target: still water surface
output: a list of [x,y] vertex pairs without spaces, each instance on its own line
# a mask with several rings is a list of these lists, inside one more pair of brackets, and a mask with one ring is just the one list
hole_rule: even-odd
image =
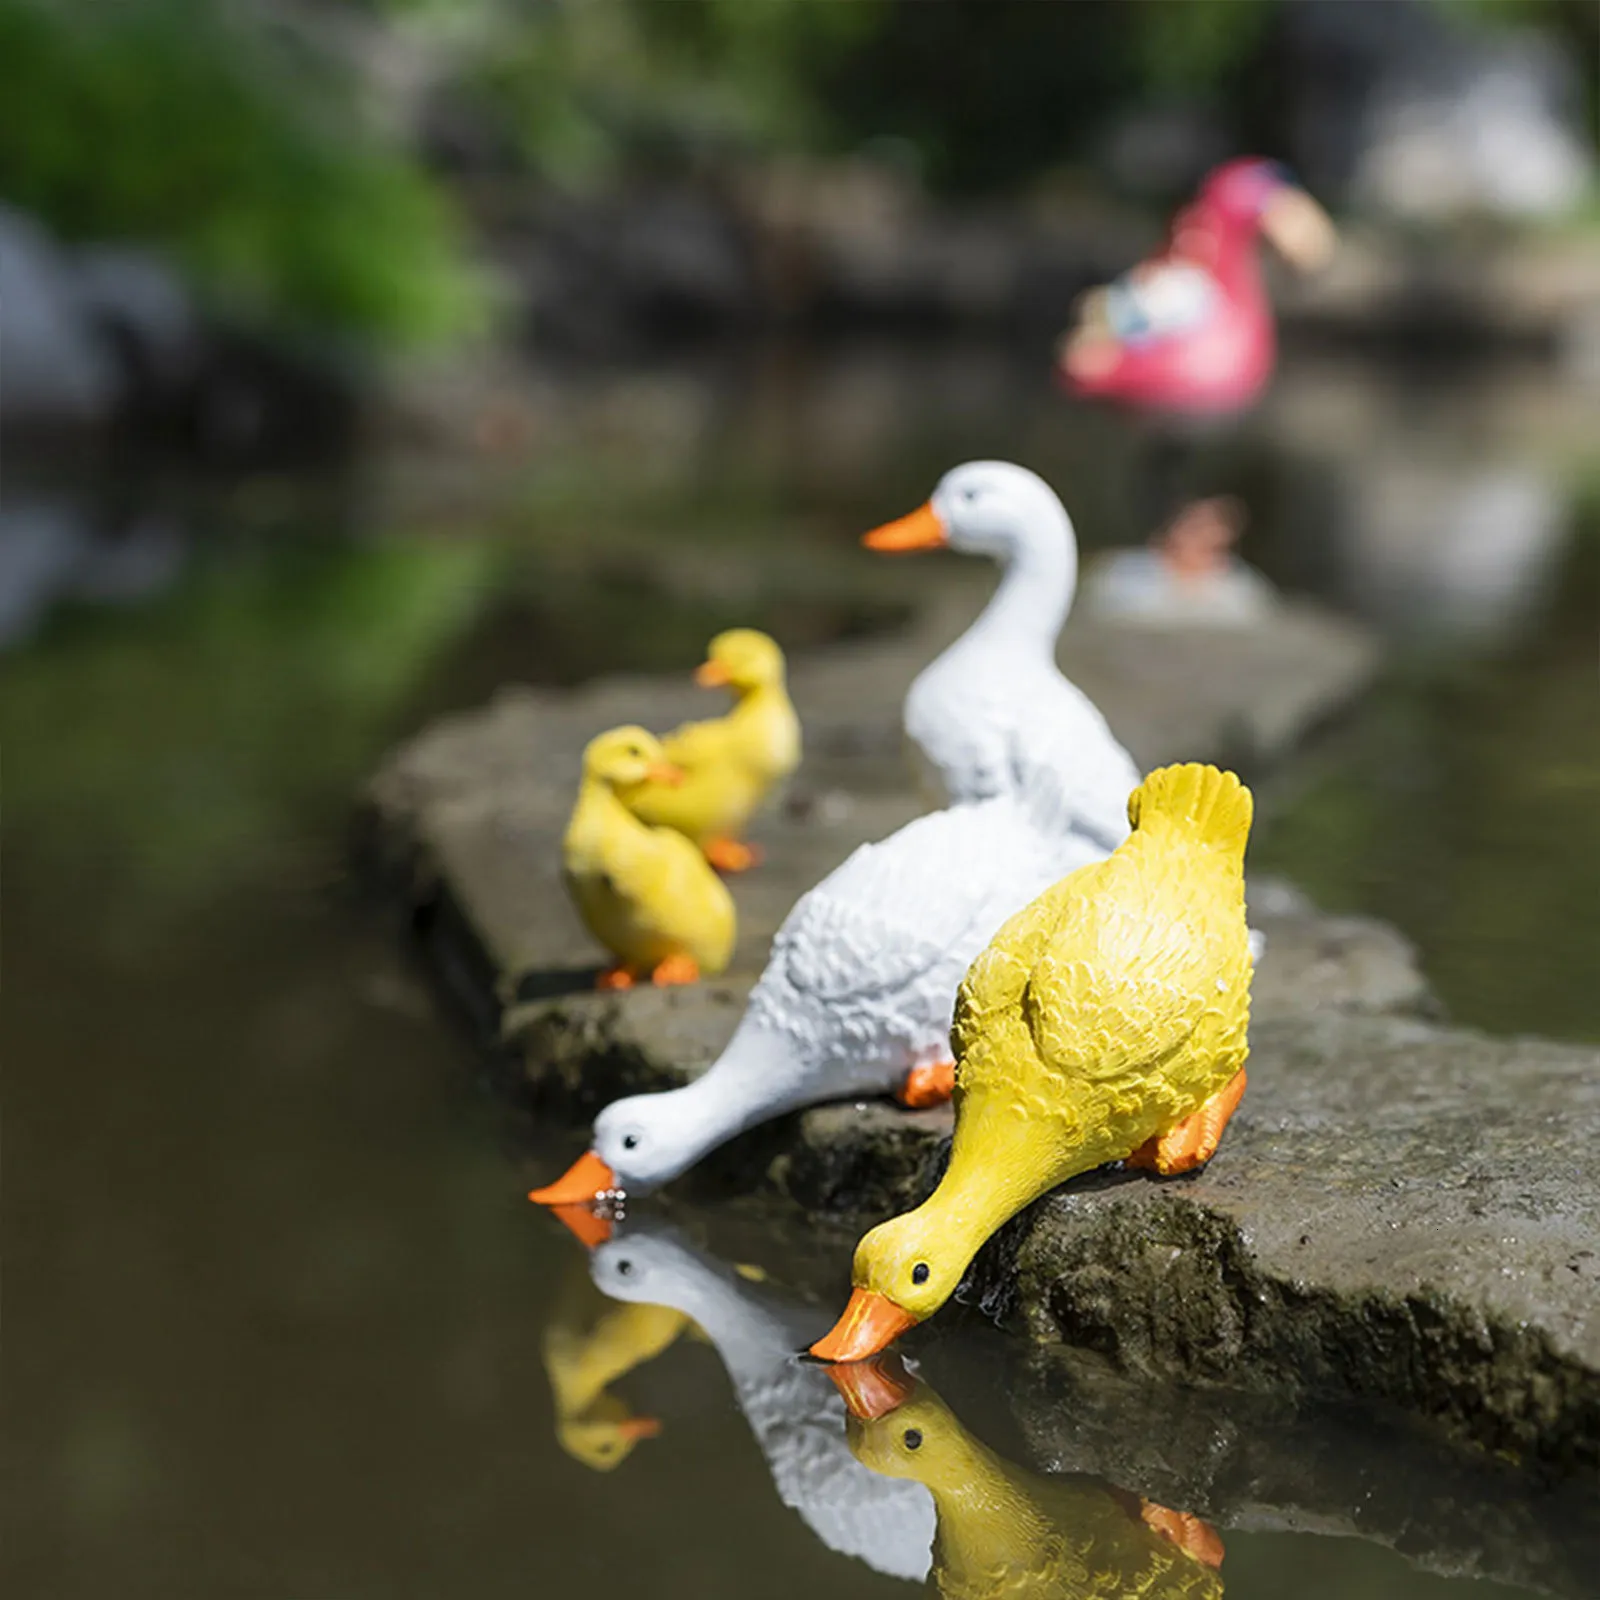
[[[917,501],[949,461],[1005,449],[1064,486],[1090,544],[1131,537],[1141,523],[1137,437],[1063,414],[1032,374],[973,353],[843,360],[811,372],[681,372],[588,381],[533,418],[551,437],[493,498],[405,481],[207,492],[143,484],[134,492],[40,484],[31,503],[120,530],[114,572],[97,555],[62,557],[56,610],[24,607],[0,692],[7,755],[7,1565],[15,1594],[90,1595],[910,1594],[936,1510],[922,1486],[953,1458],[1011,1508],[999,1516],[941,1497],[938,1581],[977,1597],[955,1553],[1002,1550],[1023,1569],[1057,1561],[1055,1595],[1076,1595],[1062,1550],[1109,1575],[1158,1558],[1192,1594],[1421,1597],[1514,1592],[1420,1570],[1387,1546],[1398,1541],[1437,1567],[1550,1577],[1463,1542],[1443,1554],[1396,1509],[1391,1439],[1340,1433],[1338,1490],[1235,1515],[1219,1576],[1150,1533],[1138,1483],[1036,1476],[1066,1461],[1010,1376],[1010,1346],[969,1323],[931,1347],[919,1383],[919,1457],[891,1463],[892,1429],[846,1433],[832,1387],[782,1356],[828,1323],[840,1247],[745,1219],[642,1213],[594,1257],[520,1195],[552,1157],[477,1081],[471,1051],[396,938],[348,892],[340,849],[347,794],[390,738],[512,675],[567,682],[608,665],[681,668],[724,620],[762,619],[802,645],[892,621],[903,598],[849,547],[853,532]],[[1267,789],[1261,856],[1323,897],[1399,920],[1456,1014],[1483,1025],[1600,1038],[1593,906],[1600,902],[1600,759],[1592,685],[1596,534],[1556,407],[1535,383],[1527,417],[1472,392],[1422,408],[1396,385],[1332,374],[1283,404],[1289,420],[1220,459],[1257,507],[1248,553],[1281,580],[1363,614],[1397,641],[1387,689]],[[1468,536],[1429,516],[1470,462],[1504,516]],[[1486,1523],[1553,1524],[1533,1492],[1491,1475],[1478,1481]],[[168,549],[163,577],[129,553],[130,538]]]

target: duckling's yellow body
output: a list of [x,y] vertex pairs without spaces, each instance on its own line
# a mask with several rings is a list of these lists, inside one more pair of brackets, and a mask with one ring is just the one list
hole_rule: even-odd
[[729,686],[737,696],[734,706],[723,718],[685,724],[662,739],[665,758],[685,774],[680,784],[646,783],[630,796],[629,805],[643,821],[675,829],[689,838],[722,870],[736,871],[753,864],[754,854],[739,838],[770,793],[794,772],[801,755],[800,724],[786,690],[784,657],[774,641],[756,630],[738,629],[716,636],[696,677],[703,686]]
[[659,1431],[654,1418],[636,1416],[621,1398],[609,1392],[610,1386],[635,1368],[656,1358],[692,1325],[687,1315],[673,1308],[639,1303],[617,1304],[594,1287],[584,1260],[566,1281],[543,1339],[542,1356],[553,1394],[557,1437],[568,1454],[599,1472],[612,1469],[628,1455],[638,1441]]
[[1041,1478],[1001,1459],[970,1434],[932,1391],[919,1382],[911,1399],[874,1420],[849,1419],[849,1441],[857,1459],[877,1473],[923,1483],[934,1500],[938,1524],[932,1552],[931,1586],[948,1600],[1125,1600],[1220,1600],[1224,1588],[1216,1567],[1222,1559],[1221,1541],[1205,1523],[1146,1503],[1088,1476]]
[[647,973],[655,983],[685,982],[726,969],[736,936],[736,916],[731,898],[698,849],[677,831],[644,823],[632,811],[633,793],[645,783],[670,783],[677,776],[654,737],[639,728],[621,728],[599,736],[587,748],[582,786],[563,841],[563,873],[576,907],[591,933],[616,957],[617,964],[601,977],[602,987],[626,987]]
[[1209,767],[1185,766],[1157,770],[1129,799],[1132,833],[1109,858],[1074,872],[1006,922],[971,968],[958,997],[952,1036],[956,1057],[956,1125],[949,1169],[924,1206],[873,1229],[858,1246],[852,1306],[815,1352],[835,1360],[859,1360],[941,1306],[988,1235],[1039,1195],[1077,1174],[1117,1158],[1175,1173],[1208,1159],[1244,1087],[1251,962],[1243,899],[1243,856],[1251,818],[1251,796],[1236,777]]

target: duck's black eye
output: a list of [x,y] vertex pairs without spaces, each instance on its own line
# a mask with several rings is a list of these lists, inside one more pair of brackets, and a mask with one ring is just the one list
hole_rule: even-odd
[[626,1276],[631,1275],[632,1269],[632,1262],[625,1258],[618,1261],[616,1265],[616,1270],[620,1276]]
[[962,498],[965,503],[972,503],[978,496],[978,491],[972,488],[968,488],[962,491]]
[[914,1265],[911,1276],[914,1284],[920,1285],[926,1282],[930,1275],[930,1269],[927,1263],[919,1262]]
[[639,1142],[637,1134],[630,1134],[624,1136],[621,1142],[624,1149],[631,1150],[636,1148]]
[[919,1429],[912,1428],[906,1430],[903,1436],[903,1443],[908,1450],[914,1451],[920,1448],[923,1442],[923,1436]]

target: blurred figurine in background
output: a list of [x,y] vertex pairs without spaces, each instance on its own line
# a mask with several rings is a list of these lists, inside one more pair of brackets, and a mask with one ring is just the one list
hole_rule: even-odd
[[1114,281],[1083,296],[1058,351],[1060,377],[1072,394],[1126,406],[1148,418],[1158,434],[1141,472],[1141,487],[1154,486],[1158,502],[1175,494],[1185,463],[1197,452],[1199,437],[1222,426],[1260,399],[1274,374],[1277,355],[1276,323],[1263,278],[1256,239],[1263,235],[1300,272],[1315,272],[1330,260],[1338,240],[1328,214],[1276,162],[1244,157],[1219,167],[1206,178],[1195,200],[1176,215],[1163,250]]
[[697,848],[677,830],[642,822],[631,807],[641,790],[673,786],[683,781],[682,771],[666,759],[661,742],[641,727],[620,727],[599,735],[586,746],[579,796],[563,839],[563,871],[568,890],[585,925],[617,960],[597,981],[600,988],[628,988],[645,976],[658,985],[690,983],[725,970],[736,939],[736,915],[731,895]]
[[1233,496],[1210,496],[1185,505],[1145,547],[1107,552],[1089,565],[1083,587],[1083,611],[1096,617],[1135,623],[1219,626],[1246,626],[1268,616],[1279,604],[1276,590],[1262,574],[1241,560],[1233,550],[1246,521],[1244,505]]
[[1178,1513],[1084,1474],[1040,1477],[998,1457],[970,1433],[925,1382],[908,1376],[893,1357],[831,1370],[849,1407],[848,1442],[858,1461],[884,1477],[921,1484],[932,1494],[937,1520],[932,1585],[945,1600],[1098,1600],[1124,1596],[1153,1600],[1221,1600],[1224,1547],[1215,1530],[1194,1515]]
[[1253,810],[1250,793],[1233,774],[1187,764],[1155,771],[1128,800],[1131,836],[1110,858],[1069,875],[1007,921],[973,964],[960,990],[952,1033],[956,1056],[956,1125],[948,1167],[933,1195],[920,1207],[871,1229],[856,1248],[851,1299],[836,1327],[811,1350],[824,1359],[849,1362],[872,1355],[945,1304],[990,1234],[1038,1197],[1073,1176],[1117,1159],[1172,1175],[1208,1161],[1244,1091],[1252,959],[1244,909],[1243,860]]
[[740,838],[755,812],[797,767],[801,756],[801,726],[786,690],[784,656],[770,636],[752,629],[733,629],[714,637],[694,678],[703,687],[728,687],[735,695],[735,706],[722,718],[686,724],[662,738],[665,759],[683,774],[678,782],[644,782],[631,793],[628,806],[644,822],[674,828],[696,842],[712,865],[725,872],[741,872],[756,863],[756,851]]
[[1139,781],[1139,772],[1091,700],[1061,673],[1055,659],[1057,640],[1076,592],[1078,555],[1074,530],[1063,504],[1045,482],[1026,468],[1002,462],[976,461],[954,468],[942,478],[925,506],[864,536],[864,544],[877,551],[900,552],[946,547],[992,558],[1003,568],[999,588],[972,626],[915,678],[904,705],[904,729],[935,789],[953,804],[1000,795],[1015,782],[1014,748],[1025,748],[1035,763],[1049,756],[1074,827],[1111,850],[1127,835],[1126,798]]
[[1176,215],[1164,250],[1108,285],[1084,295],[1058,352],[1063,380],[1076,395],[1112,400],[1144,410],[1210,415],[1239,411],[1257,401],[1273,374],[1276,356],[1275,322],[1263,282],[1256,241],[1263,234],[1293,266],[1310,273],[1330,260],[1337,238],[1327,213],[1276,162],[1245,157],[1220,166],[1206,178],[1195,201]]
[[610,1471],[622,1463],[641,1440],[657,1436],[661,1428],[656,1418],[636,1414],[622,1398],[610,1392],[611,1386],[639,1366],[656,1358],[692,1326],[689,1318],[675,1307],[643,1303],[620,1304],[596,1290],[585,1258],[565,1275],[542,1340],[542,1357],[553,1395],[556,1436],[566,1453],[596,1471]]

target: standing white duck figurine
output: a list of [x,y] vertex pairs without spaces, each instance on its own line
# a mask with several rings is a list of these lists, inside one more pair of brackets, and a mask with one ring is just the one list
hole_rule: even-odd
[[595,1285],[614,1300],[673,1309],[696,1324],[719,1354],[733,1385],[736,1400],[762,1450],[781,1501],[799,1514],[823,1544],[891,1576],[919,1583],[928,1572],[936,1519],[932,1497],[920,1483],[883,1477],[858,1462],[847,1439],[845,1405],[826,1368],[796,1357],[820,1322],[815,1312],[750,1283],[735,1269],[705,1256],[664,1226],[629,1221],[592,1252],[591,1273]]
[[618,1100],[596,1118],[591,1147],[561,1178],[528,1196],[540,1204],[561,1205],[647,1190],[668,1182],[734,1135],[784,1112],[827,1100],[894,1092],[908,1106],[930,1105],[949,1097],[955,1079],[949,1039],[955,995],[967,968],[1007,918],[1068,872],[1108,854],[1099,841],[1077,832],[1055,769],[1034,767],[994,798],[922,816],[879,843],[862,846],[796,904],[776,934],[769,961],[725,1050],[703,1076],[681,1088]]
[[1075,595],[1078,561],[1075,532],[1060,499],[1040,477],[1023,467],[998,461],[974,461],[948,471],[923,507],[864,536],[863,543],[878,551],[903,552],[945,547],[990,557],[1002,565],[1002,581],[987,606],[967,631],[917,676],[904,703],[904,729],[952,804],[1003,793],[1013,775],[1012,751],[1020,748],[1039,761],[1041,749],[1051,750],[1075,825],[1110,851],[1127,835],[1126,803],[1142,777],[1092,701],[1062,674],[1055,660],[1056,642]]

